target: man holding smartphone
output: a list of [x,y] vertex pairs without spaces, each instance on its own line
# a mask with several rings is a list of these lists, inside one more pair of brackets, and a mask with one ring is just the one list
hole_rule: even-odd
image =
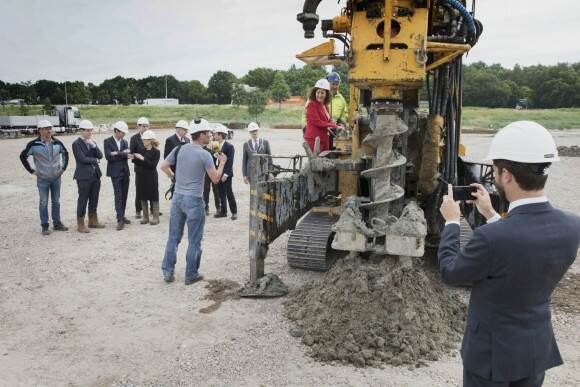
[[575,259],[580,243],[580,217],[552,207],[545,195],[544,189],[551,163],[559,160],[556,146],[550,133],[538,123],[527,121],[519,121],[508,125],[497,133],[492,141],[487,159],[492,160],[496,186],[501,196],[511,203],[507,216],[503,219],[494,211],[488,192],[479,184],[473,184],[477,189],[472,202],[487,220],[487,224],[476,229],[466,245],[460,247],[459,204],[454,200],[452,186],[448,185],[448,195],[444,196],[440,211],[446,221],[438,252],[438,264],[442,280],[449,285],[472,284],[467,320],[461,351],[464,369],[463,374],[464,386],[542,386],[545,370],[563,364],[552,329],[550,305],[551,294]]

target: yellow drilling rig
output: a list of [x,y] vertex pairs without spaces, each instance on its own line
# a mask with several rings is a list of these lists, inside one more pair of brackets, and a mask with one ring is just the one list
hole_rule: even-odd
[[[269,244],[285,231],[292,230],[287,245],[288,264],[293,267],[324,271],[339,257],[348,254],[374,254],[395,256],[404,264],[409,264],[412,257],[422,257],[426,245],[436,246],[443,224],[437,209],[447,188],[443,181],[463,186],[475,181],[484,183],[492,193],[492,200],[499,207],[499,197],[494,191],[490,165],[471,163],[464,159],[465,149],[460,143],[462,94],[462,56],[476,44],[482,32],[482,25],[475,17],[474,0],[469,10],[464,0],[348,0],[338,16],[320,21],[322,34],[328,41],[296,56],[306,63],[317,66],[346,64],[348,68],[348,84],[350,93],[348,126],[334,138],[335,148],[321,153],[316,146],[313,152],[305,145],[306,156],[292,156],[289,168],[273,171],[274,165],[267,155],[254,155],[251,160],[250,261],[250,280],[241,295],[260,296],[263,288],[264,264]],[[305,38],[313,38],[320,19],[316,12],[321,0],[307,0],[297,18],[303,26]],[[483,220],[472,206],[463,204],[462,208],[468,229],[478,226]],[[421,88],[428,102],[428,112],[421,113],[419,105]],[[269,172],[290,172],[292,176],[268,181]]]

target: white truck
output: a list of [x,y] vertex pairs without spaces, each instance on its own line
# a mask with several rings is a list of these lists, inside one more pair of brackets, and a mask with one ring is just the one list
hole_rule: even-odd
[[77,131],[79,123],[81,119],[80,111],[75,106],[55,105],[45,115],[23,116],[0,116],[0,133],[7,134],[14,134],[18,133],[29,134],[35,133],[37,129],[37,123],[41,120],[47,120],[53,124],[53,131],[60,133],[73,133]]

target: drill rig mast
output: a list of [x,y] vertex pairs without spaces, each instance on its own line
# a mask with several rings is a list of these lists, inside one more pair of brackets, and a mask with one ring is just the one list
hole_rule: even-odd
[[[461,162],[462,148],[460,144],[462,56],[476,43],[483,27],[466,8],[465,0],[348,0],[338,16],[320,22],[323,36],[329,38],[327,42],[299,54],[298,58],[311,65],[347,64],[350,93],[348,127],[334,139],[335,149],[321,153],[305,146],[309,162],[304,169],[295,169],[292,177],[266,181],[269,163],[266,156],[255,155],[252,159],[250,242],[251,283],[256,284],[264,274],[264,261],[269,243],[287,230],[294,230],[289,237],[287,255],[290,266],[325,271],[337,257],[350,253],[372,253],[397,256],[402,263],[409,263],[411,257],[423,256],[426,243],[437,244],[442,226],[438,206],[447,187],[439,181],[468,183],[479,179],[484,172]],[[296,18],[303,24],[305,38],[313,38],[319,21],[316,11],[321,0],[306,0],[302,12]],[[424,86],[429,102],[429,114],[419,114],[419,93]],[[472,228],[482,221],[468,205],[463,209]],[[342,52],[337,54],[335,44],[338,40],[343,46]]]

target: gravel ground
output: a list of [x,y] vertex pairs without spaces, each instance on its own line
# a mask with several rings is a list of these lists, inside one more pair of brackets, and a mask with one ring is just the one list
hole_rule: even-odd
[[[166,284],[161,280],[160,265],[168,229],[168,202],[161,202],[161,224],[156,226],[132,224],[122,231],[115,231],[113,196],[110,180],[103,177],[99,210],[107,228],[82,235],[73,230],[77,192],[72,176],[74,159],[63,179],[61,202],[63,220],[72,230],[44,237],[39,234],[36,181],[19,165],[18,154],[29,139],[0,140],[0,164],[6,166],[0,172],[0,268],[0,385],[93,386],[169,386],[173,385],[234,386],[332,385],[337,386],[461,386],[461,363],[457,352],[417,369],[387,367],[358,369],[352,366],[322,364],[308,357],[300,340],[289,335],[289,323],[282,315],[282,300],[227,299],[216,306],[203,281],[187,288],[183,284],[185,242],[179,253],[175,284]],[[237,220],[207,218],[201,268],[207,279],[232,286],[231,280],[241,285],[248,279],[248,188],[241,180],[241,145],[247,135],[237,130],[233,142],[237,150],[235,191],[241,217]],[[580,386],[580,317],[576,314],[555,309],[554,326],[565,364],[547,373],[545,386]],[[547,193],[555,205],[580,214],[580,203],[578,199],[580,158],[564,158],[552,170]],[[285,262],[285,234],[271,245],[265,271],[275,273],[293,290],[320,274],[289,269]],[[274,154],[301,154],[300,132],[296,130],[263,130],[263,137],[270,139]],[[464,139],[470,156],[483,157],[491,135],[467,135]],[[556,131],[558,145],[580,145],[580,131]],[[578,286],[568,286],[563,298],[578,299]],[[63,136],[62,140],[69,148],[75,136]],[[157,130],[162,142],[171,130]],[[100,145],[107,135],[98,133],[95,138]],[[571,273],[580,273],[580,264],[576,261]],[[169,182],[160,176],[162,193]],[[134,199],[133,180],[128,202]],[[133,216],[133,206],[129,203],[129,215]]]

